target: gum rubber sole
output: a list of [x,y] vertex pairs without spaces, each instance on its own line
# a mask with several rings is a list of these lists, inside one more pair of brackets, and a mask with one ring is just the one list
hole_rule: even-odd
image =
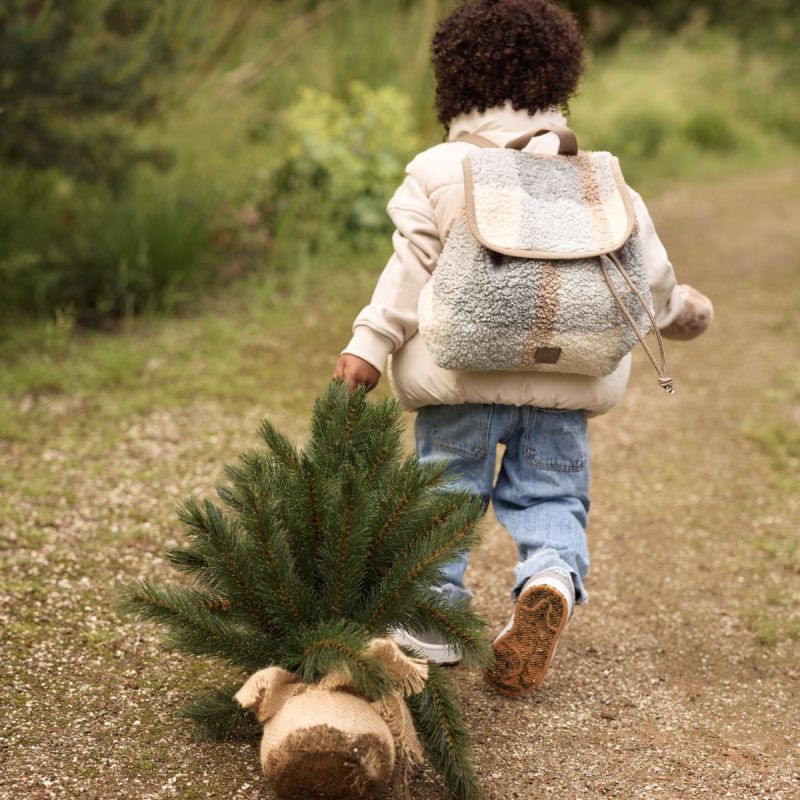
[[493,649],[496,659],[494,667],[484,673],[487,682],[501,694],[511,697],[521,697],[532,693],[541,684],[551,663],[558,639],[564,628],[568,617],[568,604],[559,592],[549,586],[539,584],[520,595],[515,608],[512,627],[494,642]]

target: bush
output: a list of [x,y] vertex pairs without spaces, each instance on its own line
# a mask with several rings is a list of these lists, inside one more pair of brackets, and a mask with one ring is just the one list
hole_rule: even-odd
[[210,239],[208,213],[194,200],[194,191],[151,169],[164,170],[173,162],[173,151],[142,136],[142,124],[156,118],[165,88],[164,76],[179,64],[179,53],[191,53],[192,24],[207,0],[136,3],[131,0],[56,0],[44,3],[33,0],[8,0],[0,14],[0,71],[4,88],[3,125],[0,134],[0,181],[5,188],[0,203],[0,300],[8,318],[27,312],[52,314],[58,308],[81,319],[130,313],[150,307],[174,305],[192,282],[205,276],[205,257]]
[[623,115],[617,120],[609,137],[608,147],[613,152],[624,158],[651,158],[657,155],[669,131],[670,122],[662,113],[647,111]]
[[169,162],[169,154],[159,148],[145,149],[136,146],[131,134],[138,123],[153,117],[159,104],[161,74],[175,62],[178,47],[187,35],[187,24],[194,10],[194,2],[132,3],[128,0],[58,0],[44,3],[33,0],[6,0],[0,19],[0,71],[3,83],[3,123],[0,133],[0,162],[46,170],[54,167],[86,180],[121,183],[135,161],[146,160],[163,165]]
[[190,190],[161,177],[142,171],[132,180],[128,191],[119,197],[105,187],[77,184],[55,173],[33,175],[20,172],[3,177],[16,191],[8,191],[0,205],[0,304],[7,309],[38,314],[50,314],[56,309],[69,309],[81,320],[129,314],[148,309],[173,307],[210,280],[214,268],[209,257],[213,241],[210,209]]
[[361,83],[350,83],[344,100],[309,87],[301,90],[299,100],[286,111],[283,121],[287,149],[269,176],[261,203],[264,219],[275,240],[273,259],[279,269],[292,259],[322,252],[351,252],[365,249],[392,229],[385,211],[386,203],[402,178],[405,163],[418,147],[418,141],[413,132],[409,100],[391,86],[373,90]]
[[737,136],[731,124],[725,116],[712,109],[704,109],[696,112],[689,120],[684,128],[684,132],[688,140],[703,150],[716,151],[727,151],[733,149],[737,143]]

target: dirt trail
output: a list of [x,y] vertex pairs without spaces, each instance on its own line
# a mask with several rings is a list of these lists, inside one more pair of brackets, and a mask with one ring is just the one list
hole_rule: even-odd
[[[781,489],[769,460],[746,435],[745,427],[770,413],[768,389],[778,384],[799,354],[791,315],[800,287],[800,166],[763,176],[747,176],[710,185],[677,187],[652,204],[651,210],[681,278],[712,296],[718,313],[712,334],[695,343],[673,343],[668,350],[679,393],[671,399],[661,394],[649,364],[639,357],[631,389],[619,409],[592,422],[593,469],[591,600],[570,623],[547,681],[535,696],[518,702],[502,699],[465,668],[453,671],[475,737],[477,760],[490,800],[514,798],[800,798],[800,641],[784,636],[771,648],[759,644],[748,622],[764,609],[782,619],[796,615],[800,597],[800,573],[781,555],[797,536],[800,498]],[[197,680],[211,680],[205,666],[159,650],[156,633],[115,616],[111,610],[118,584],[136,575],[170,575],[160,555],[171,505],[188,492],[203,493],[219,476],[219,464],[251,443],[259,411],[233,418],[205,405],[128,420],[103,463],[66,465],[58,475],[70,498],[38,545],[9,557],[5,587],[0,600],[0,624],[6,627],[0,671],[0,798],[265,798],[254,745],[200,743],[174,713]],[[499,630],[507,618],[514,549],[496,523],[489,521],[485,538],[467,575],[479,606]],[[424,770],[413,782],[412,796],[424,800],[446,797],[433,773]],[[11,456],[26,470],[60,457],[44,443],[40,452],[16,450]],[[278,418],[278,424],[302,434],[304,421]],[[85,412],[86,453],[92,452],[91,415]]]
[[[590,527],[592,557],[589,606],[579,609],[563,639],[552,671],[537,697],[517,703],[499,702],[475,676],[465,674],[463,696],[479,738],[478,755],[491,797],[800,798],[800,647],[759,649],[741,623],[742,615],[765,603],[763,567],[753,541],[765,524],[797,537],[799,500],[765,490],[770,468],[742,430],[746,418],[757,416],[764,392],[799,354],[796,340],[777,329],[785,314],[779,286],[797,295],[800,272],[800,174],[795,170],[763,182],[746,178],[712,187],[687,187],[666,195],[651,208],[681,279],[697,286],[714,298],[718,315],[712,333],[697,342],[670,345],[671,368],[680,388],[673,400],[660,395],[648,364],[640,358],[629,393],[618,410],[592,422],[593,498]],[[494,565],[513,563],[514,549],[496,525],[477,555],[469,577],[485,611],[498,626],[504,622],[508,575]],[[800,599],[798,574],[784,573],[796,609]]]

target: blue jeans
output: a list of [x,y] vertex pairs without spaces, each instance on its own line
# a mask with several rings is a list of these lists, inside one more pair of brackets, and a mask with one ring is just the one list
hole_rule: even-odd
[[[519,553],[512,596],[516,597],[526,580],[544,570],[559,566],[571,574],[578,604],[586,602],[587,596],[583,583],[589,568],[589,556],[585,532],[589,507],[589,449],[585,412],[542,409],[529,406],[462,404],[423,407],[419,410],[415,426],[416,448],[421,461],[450,459],[448,471],[455,479],[452,486],[483,498],[486,504],[492,499],[496,515],[517,544]],[[441,588],[456,600],[472,596],[463,583],[468,559],[465,555],[444,568],[445,581]],[[499,475],[494,483],[497,443],[506,445]]]

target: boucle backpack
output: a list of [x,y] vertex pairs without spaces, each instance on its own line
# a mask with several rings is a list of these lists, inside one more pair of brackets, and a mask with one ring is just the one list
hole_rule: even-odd
[[[423,288],[419,302],[419,331],[435,363],[444,369],[468,371],[537,371],[599,376],[610,374],[639,340],[658,372],[660,385],[672,394],[673,384],[667,373],[663,343],[654,320],[641,241],[632,202],[616,158],[607,152],[579,152],[574,134],[565,128],[540,130],[517,138],[503,148],[482,137],[468,133],[459,139],[479,146],[463,162],[466,202],[464,215],[453,224],[431,279]],[[556,132],[560,141],[559,155],[545,155],[521,151],[535,135]],[[643,338],[652,327],[661,353],[658,361]]]

